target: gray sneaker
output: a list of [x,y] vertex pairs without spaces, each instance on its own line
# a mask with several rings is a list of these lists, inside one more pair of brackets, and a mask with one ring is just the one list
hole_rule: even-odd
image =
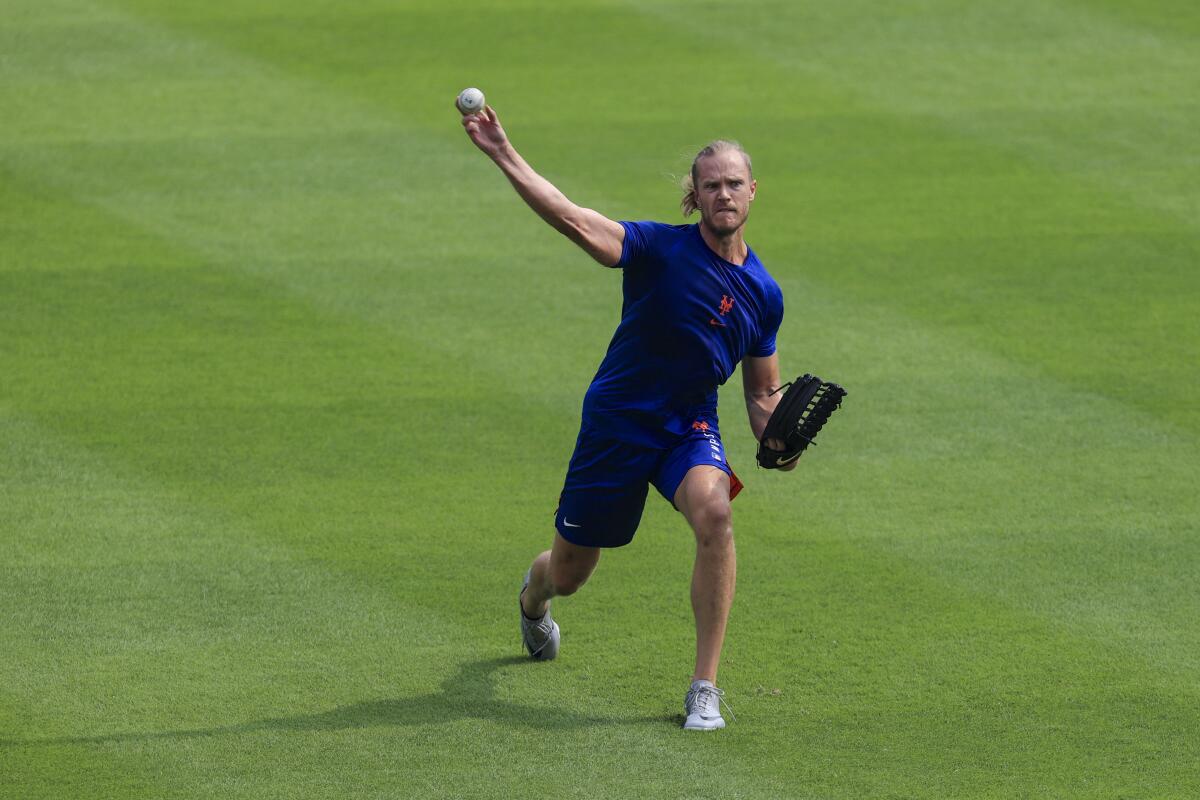
[[[552,619],[549,608],[540,619],[531,619],[526,616],[519,602],[519,614],[521,621],[521,630],[524,646],[532,658],[538,660],[551,660],[555,658],[559,649],[560,637],[559,626]],[[527,571],[521,590],[522,596],[529,583],[531,573]]]
[[724,692],[706,680],[696,680],[691,685],[685,697],[685,711],[686,719],[683,726],[684,730],[712,730],[724,728],[725,722],[721,714],[720,705],[723,701]]

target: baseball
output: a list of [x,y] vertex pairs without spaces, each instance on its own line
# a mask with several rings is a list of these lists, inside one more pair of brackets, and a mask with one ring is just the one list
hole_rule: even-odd
[[483,92],[476,87],[467,88],[460,92],[456,100],[456,106],[461,113],[465,115],[478,112],[484,108],[485,102],[485,98]]

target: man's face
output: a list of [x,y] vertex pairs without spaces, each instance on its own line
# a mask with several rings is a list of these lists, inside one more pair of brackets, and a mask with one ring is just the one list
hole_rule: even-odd
[[749,206],[755,195],[756,182],[752,180],[744,156],[736,150],[725,150],[698,160],[695,189],[702,220],[711,231],[719,236],[728,236],[743,226],[748,216]]

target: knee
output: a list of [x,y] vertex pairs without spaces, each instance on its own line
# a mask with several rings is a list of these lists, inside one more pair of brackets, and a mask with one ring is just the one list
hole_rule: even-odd
[[699,548],[719,547],[727,547],[733,538],[732,518],[731,511],[728,501],[714,501],[705,504],[699,508],[694,516],[693,524]]

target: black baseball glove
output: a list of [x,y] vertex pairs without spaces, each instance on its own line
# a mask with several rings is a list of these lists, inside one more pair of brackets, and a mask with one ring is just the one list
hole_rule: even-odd
[[[833,412],[839,407],[846,392],[840,385],[824,382],[819,378],[810,374],[806,374],[775,391],[785,391],[766,425],[759,443],[757,459],[760,466],[769,469],[786,467],[800,457]],[[767,440],[775,440],[784,443],[785,449],[777,450],[767,446]]]

